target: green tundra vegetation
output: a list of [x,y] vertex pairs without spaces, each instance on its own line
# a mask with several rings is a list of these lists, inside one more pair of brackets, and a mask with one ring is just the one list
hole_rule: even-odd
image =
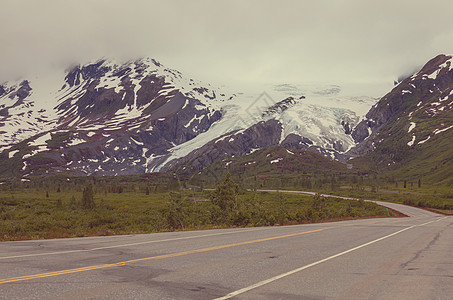
[[412,161],[418,161],[419,165],[407,164],[405,168],[398,167],[394,170],[377,170],[359,159],[354,160],[354,168],[349,168],[340,162],[327,159],[319,154],[301,150],[289,150],[279,146],[267,147],[246,155],[225,159],[218,160],[195,176],[186,178],[187,184],[200,186],[211,187],[217,185],[227,172],[233,174],[235,180],[243,189],[268,189],[301,190],[367,199],[371,199],[396,202],[437,210],[444,213],[453,213],[453,203],[452,160],[448,158],[451,152],[448,147],[448,140],[436,147],[442,154],[423,151],[434,151],[435,146],[425,147],[418,158]]
[[396,216],[394,212],[369,202],[344,200],[317,196],[248,190],[236,182],[233,176],[227,174],[212,190],[204,190],[198,186],[191,185],[189,179],[171,174],[149,174],[145,175],[111,177],[77,177],[55,176],[39,177],[24,181],[11,179],[2,181],[0,188],[0,241],[13,240],[142,233],[178,230],[293,224],[376,216]]

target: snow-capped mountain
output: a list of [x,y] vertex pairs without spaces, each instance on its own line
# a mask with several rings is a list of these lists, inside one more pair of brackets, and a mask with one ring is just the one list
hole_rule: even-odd
[[358,145],[350,151],[356,155],[360,155],[373,150],[382,138],[375,138],[381,134],[383,129],[390,130],[389,135],[395,135],[397,130],[403,130],[408,137],[405,143],[408,147],[423,144],[436,134],[453,128],[453,121],[451,117],[453,105],[453,56],[439,55],[431,60],[419,71],[401,82],[370,109],[366,116],[353,130],[352,136]]
[[423,177],[437,183],[448,180],[452,185],[453,168],[453,56],[439,55],[431,60],[419,71],[401,82],[370,109],[365,119],[358,124],[352,132],[352,136],[358,144],[347,153],[360,158],[355,160],[358,165],[364,165],[380,172],[388,171],[397,172],[398,176],[415,179]]
[[[47,173],[59,173],[105,175],[142,173],[170,169],[183,161],[193,162],[192,169],[197,170],[225,155],[237,155],[249,153],[259,148],[279,144],[300,149],[308,149],[320,152],[332,158],[346,159],[345,153],[357,144],[351,134],[366,112],[378,99],[367,97],[348,97],[341,94],[341,86],[276,85],[263,88],[266,92],[254,93],[233,93],[183,76],[180,72],[165,67],[153,59],[148,58],[124,63],[118,63],[105,59],[71,68],[0,85],[0,171],[16,175],[29,175]],[[202,158],[194,158],[197,152]]]
[[[200,170],[223,157],[248,154],[261,148],[276,145],[294,149],[304,149],[318,152],[330,158],[345,161],[350,157],[344,154],[356,144],[351,135],[353,129],[362,119],[367,111],[378,99],[370,97],[349,97],[341,95],[341,88],[337,86],[298,86],[285,84],[267,87],[268,93],[241,95],[231,101],[224,107],[225,115],[206,133],[202,134],[180,146],[171,149],[172,155],[161,169],[182,172],[192,172]],[[212,130],[218,130],[216,135],[208,135]],[[283,99],[277,102],[273,99]]]
[[2,85],[0,92],[0,149],[3,155],[2,160],[9,159],[21,164],[21,174],[35,174],[45,172],[71,172],[75,174],[104,174],[139,173],[151,170],[154,161],[169,149],[188,140],[209,129],[212,124],[221,118],[222,114],[219,103],[235,96],[227,96],[218,90],[190,79],[184,79],[179,72],[164,67],[153,59],[144,59],[122,64],[104,60],[82,66],[76,66],[65,72],[56,72],[46,77],[38,77],[13,83],[9,82]]

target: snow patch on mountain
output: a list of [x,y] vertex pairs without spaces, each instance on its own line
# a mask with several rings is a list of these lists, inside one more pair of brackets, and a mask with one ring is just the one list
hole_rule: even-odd
[[418,142],[419,146],[421,144],[423,144],[428,141],[431,137],[432,136],[428,136],[427,138]]
[[435,136],[436,135],[438,134],[446,131],[453,128],[453,125],[450,126],[443,129],[437,129],[433,132]]
[[18,150],[13,150],[15,151],[10,151],[8,154],[8,155],[10,159],[16,155],[14,154],[16,154],[20,151]]
[[283,158],[278,158],[274,160],[271,160],[270,163],[271,164],[277,163],[283,160]]

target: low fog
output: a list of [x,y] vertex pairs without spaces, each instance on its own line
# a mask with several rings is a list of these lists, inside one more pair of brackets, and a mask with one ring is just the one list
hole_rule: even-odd
[[114,58],[120,61],[145,56],[153,57],[168,67],[180,70],[187,75],[212,83],[243,86],[261,84],[296,83],[365,84],[391,84],[401,76],[411,72],[439,53],[453,54],[453,25],[448,15],[444,17],[444,11],[453,12],[453,4],[450,0],[428,1],[362,1],[358,0],[314,1],[122,1],[115,0],[77,1],[3,1],[1,3],[0,33],[2,38],[0,57],[0,83],[31,72],[41,72],[54,67],[63,67],[76,63],[84,63],[104,57]]

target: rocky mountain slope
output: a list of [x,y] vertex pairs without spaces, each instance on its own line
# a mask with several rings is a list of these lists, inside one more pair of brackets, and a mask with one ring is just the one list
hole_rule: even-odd
[[372,169],[381,172],[390,172],[389,176],[396,176],[402,178],[414,179],[422,177],[434,182],[451,181],[453,177],[453,62],[453,56],[439,55],[428,62],[420,71],[400,82],[397,86],[370,109],[365,119],[358,124],[352,132],[352,136],[359,144],[348,152],[354,156],[364,156],[353,161],[356,165]]
[[200,170],[221,157],[246,154],[263,147],[280,144],[292,148],[313,150],[332,158],[345,160],[349,157],[345,153],[355,145],[351,130],[360,122],[364,108],[368,108],[377,101],[369,97],[352,98],[341,95],[341,86],[309,86],[279,85],[268,88],[270,93],[252,94],[232,93],[185,77],[177,71],[169,69],[152,59],[148,58],[124,63],[116,63],[106,59],[64,70],[0,85],[0,174],[7,176],[21,176],[51,173],[67,173],[73,175],[109,175],[132,174],[174,169]]
[[207,130],[222,117],[222,112],[217,104],[228,99],[226,95],[215,89],[209,89],[191,79],[186,80],[178,71],[167,69],[153,59],[145,59],[119,65],[105,60],[83,66],[75,66],[64,74],[57,74],[47,78],[3,84],[0,91],[0,150],[1,166],[4,173],[12,172],[16,175],[67,172],[74,175],[91,174],[102,174],[141,173],[152,170],[155,157],[165,154],[167,150],[190,139]]

